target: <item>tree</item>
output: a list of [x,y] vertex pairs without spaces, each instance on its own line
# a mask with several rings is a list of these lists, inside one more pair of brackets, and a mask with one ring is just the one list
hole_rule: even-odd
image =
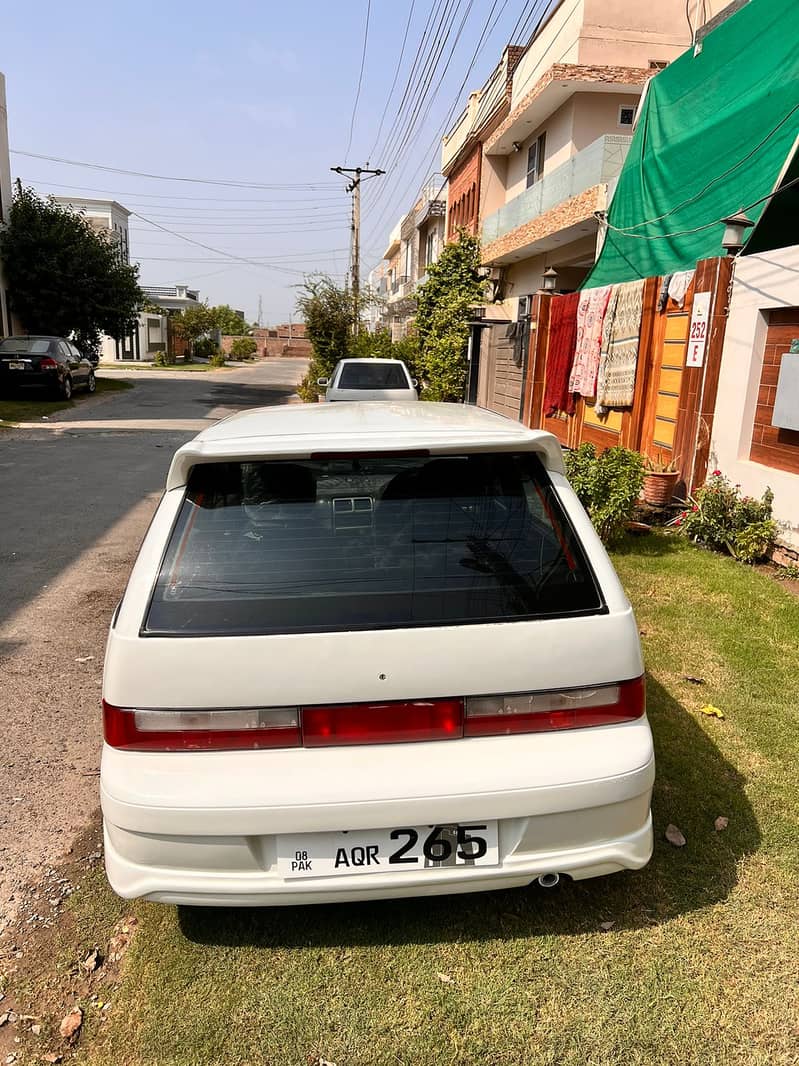
[[462,401],[467,369],[466,355],[471,309],[484,298],[484,286],[478,275],[480,260],[480,244],[478,238],[461,229],[457,241],[446,245],[437,261],[429,266],[427,281],[417,291],[416,328],[419,336],[421,369],[424,382],[423,398],[431,400]]
[[314,401],[319,393],[317,378],[330,376],[337,361],[347,356],[354,323],[354,312],[351,294],[339,286],[326,274],[307,275],[300,289],[297,306],[306,324],[306,335],[310,341],[313,353],[309,369],[298,390],[302,400]]
[[243,316],[225,304],[212,308],[215,318],[215,328],[219,329],[223,335],[241,336],[248,333],[250,329]]
[[[413,329],[400,341],[393,341],[389,330],[381,328],[372,333],[361,328],[356,335],[353,329],[354,321],[353,301],[349,292],[338,286],[327,275],[314,275],[305,278],[298,301],[298,309],[303,315],[306,327],[306,335],[311,342],[313,353],[309,369],[298,390],[300,396],[306,403],[316,400],[320,392],[317,382],[319,377],[330,377],[337,362],[343,358],[368,358],[372,357],[401,359],[406,365],[412,377],[418,377],[418,339]],[[367,307],[370,300],[377,298],[369,295],[362,305]]]
[[68,208],[40,198],[33,190],[24,188],[18,183],[6,226],[0,235],[0,256],[4,261],[11,307],[28,332],[60,336],[73,336],[81,347],[97,350],[102,332],[117,339],[128,333],[144,301],[138,282],[138,269],[120,261],[118,246],[113,237],[97,232],[85,217]]
[[230,350],[230,354],[233,358],[240,359],[248,359],[252,357],[257,350],[258,345],[254,338],[245,336],[238,336],[233,342]]
[[216,328],[215,309],[210,308],[206,302],[195,306],[190,306],[172,317],[172,322],[175,333],[189,342],[193,346],[198,339]]

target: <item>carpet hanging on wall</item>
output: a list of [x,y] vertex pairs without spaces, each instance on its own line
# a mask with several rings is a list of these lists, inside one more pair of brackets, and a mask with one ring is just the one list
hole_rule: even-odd
[[583,290],[580,294],[577,316],[577,334],[575,355],[568,387],[570,392],[579,394],[587,398],[593,398],[596,394],[597,376],[600,356],[603,325],[612,286],[604,286],[597,288]]
[[545,380],[544,403],[543,408],[545,416],[549,417],[561,411],[570,415],[574,414],[574,398],[569,390],[569,380],[574,356],[577,330],[577,312],[580,294],[577,292],[553,298],[550,305],[549,328],[549,336]]
[[644,280],[637,280],[614,286],[608,305],[604,323],[597,386],[597,413],[602,414],[607,409],[617,407],[629,407],[633,404],[641,322]]

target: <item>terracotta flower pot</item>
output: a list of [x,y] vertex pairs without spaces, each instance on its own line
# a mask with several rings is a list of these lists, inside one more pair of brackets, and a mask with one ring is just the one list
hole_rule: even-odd
[[672,471],[670,472],[647,472],[644,477],[643,488],[644,500],[650,505],[663,507],[670,503],[677,483],[680,477],[680,471]]

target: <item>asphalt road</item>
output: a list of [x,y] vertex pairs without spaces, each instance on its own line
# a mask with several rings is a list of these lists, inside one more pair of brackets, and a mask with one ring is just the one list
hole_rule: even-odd
[[40,423],[0,433],[0,775],[0,930],[17,908],[20,890],[67,850],[74,834],[90,819],[98,804],[96,776],[101,738],[99,703],[105,637],[113,608],[120,597],[138,546],[159,498],[173,451],[205,426],[240,409],[289,402],[306,367],[303,360],[280,360],[245,368],[200,374],[132,371],[126,375],[135,389],[91,398]]

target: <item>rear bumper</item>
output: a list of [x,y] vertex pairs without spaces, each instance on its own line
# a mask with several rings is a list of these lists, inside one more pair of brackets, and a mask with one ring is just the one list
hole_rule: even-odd
[[[649,747],[647,761],[626,772],[607,777],[529,786],[537,775],[528,769],[527,788],[512,787],[512,769],[494,767],[493,776],[506,778],[506,787],[432,795],[407,795],[359,802],[298,802],[299,796],[288,796],[281,804],[241,806],[237,809],[179,807],[177,794],[169,806],[159,804],[151,792],[147,803],[129,803],[113,796],[107,767],[120,753],[104,756],[104,779],[102,783],[106,866],[110,885],[122,897],[192,905],[279,906],[480,891],[525,886],[542,874],[554,872],[581,879],[644,866],[653,852],[650,804],[655,764]],[[446,867],[343,875],[332,878],[284,879],[277,873],[276,834],[482,821],[498,820],[500,864],[495,867]],[[343,782],[339,786],[350,798],[354,789]],[[206,776],[207,792],[216,792]]]
[[43,371],[8,371],[0,374],[0,389],[6,391],[24,388],[53,389],[59,386],[60,380],[57,370]]
[[[642,868],[651,858],[653,842],[651,816],[647,805],[644,824],[629,834],[583,847],[519,852],[506,856],[499,867],[437,869],[411,874],[367,874],[328,879],[286,882],[267,870],[246,873],[149,866],[124,856],[114,844],[121,839],[113,827],[105,826],[105,858],[108,880],[115,892],[125,898],[142,898],[157,902],[197,906],[288,906],[477,892],[526,886],[543,874],[555,872],[582,879]],[[204,846],[198,840],[196,858],[200,860]]]

